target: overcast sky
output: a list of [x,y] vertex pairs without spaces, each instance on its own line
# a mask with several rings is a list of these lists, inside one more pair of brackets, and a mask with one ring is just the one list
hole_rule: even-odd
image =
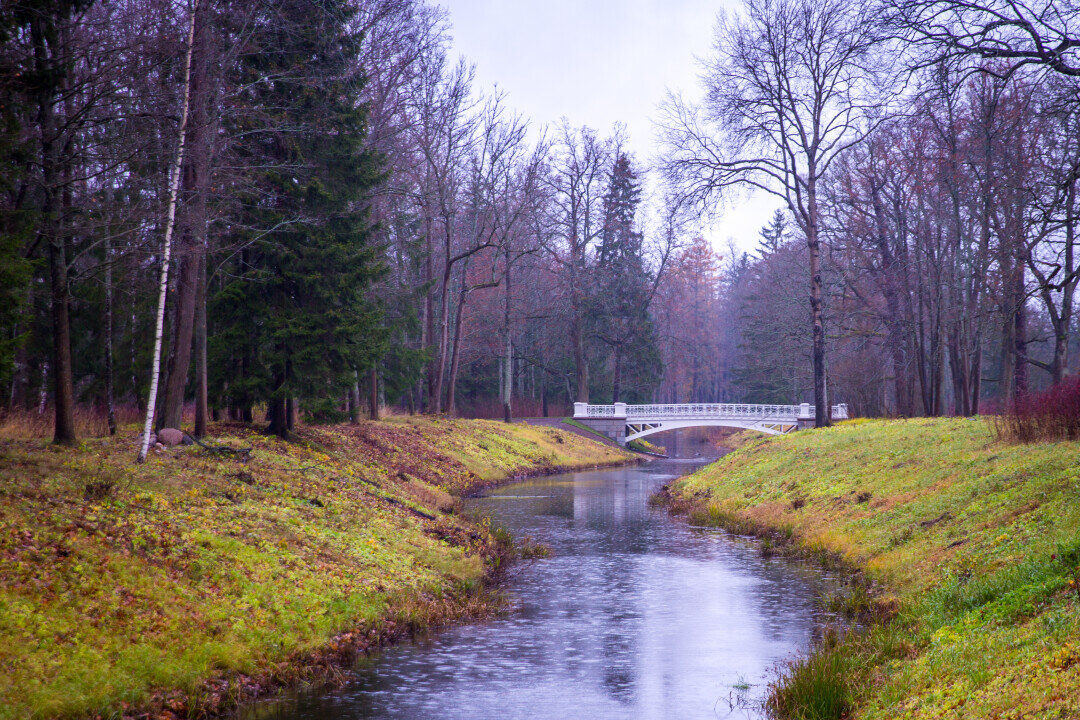
[[[478,85],[487,91],[495,84],[508,95],[508,103],[537,125],[554,125],[564,116],[574,125],[588,125],[605,132],[619,121],[627,127],[631,148],[641,162],[648,162],[656,147],[653,118],[668,89],[696,96],[699,88],[697,57],[709,55],[716,14],[722,7],[736,8],[738,0],[513,0],[438,0],[450,13],[455,50],[476,65]],[[755,246],[757,232],[780,203],[769,196],[756,198],[739,197],[727,202],[716,222],[701,229],[719,249],[732,237],[747,251]]]

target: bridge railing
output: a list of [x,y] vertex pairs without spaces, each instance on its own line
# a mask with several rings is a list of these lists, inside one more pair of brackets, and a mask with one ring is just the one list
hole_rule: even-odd
[[720,417],[743,418],[798,418],[799,407],[792,405],[718,404],[663,404],[627,406],[627,420],[638,418],[709,418]]
[[[575,403],[575,418],[603,418],[648,421],[670,419],[710,419],[717,418],[740,419],[773,419],[812,420],[815,416],[815,406],[809,404],[793,405],[746,404],[728,403],[651,404],[633,405],[618,403],[607,405],[596,405],[584,403]],[[832,418],[837,420],[849,418],[847,404],[832,405]]]

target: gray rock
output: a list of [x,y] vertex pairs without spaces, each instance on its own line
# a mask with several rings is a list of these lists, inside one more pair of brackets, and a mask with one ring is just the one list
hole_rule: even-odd
[[164,428],[157,433],[157,441],[167,447],[173,447],[181,444],[184,439],[184,435],[180,430],[172,428]]

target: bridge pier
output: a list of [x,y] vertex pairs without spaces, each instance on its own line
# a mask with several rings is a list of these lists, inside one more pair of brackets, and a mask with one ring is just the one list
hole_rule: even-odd
[[616,403],[612,406],[601,406],[611,408],[611,415],[590,415],[588,411],[589,403],[574,403],[575,410],[574,419],[610,439],[622,445],[626,445],[626,433],[627,407],[626,403]]

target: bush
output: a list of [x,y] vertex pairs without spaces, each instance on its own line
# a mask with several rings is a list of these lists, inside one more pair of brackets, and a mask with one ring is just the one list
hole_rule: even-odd
[[1061,440],[1080,440],[1080,375],[1062,381],[1042,393],[1018,398],[1010,409],[995,419],[994,426],[999,440],[1018,443]]

